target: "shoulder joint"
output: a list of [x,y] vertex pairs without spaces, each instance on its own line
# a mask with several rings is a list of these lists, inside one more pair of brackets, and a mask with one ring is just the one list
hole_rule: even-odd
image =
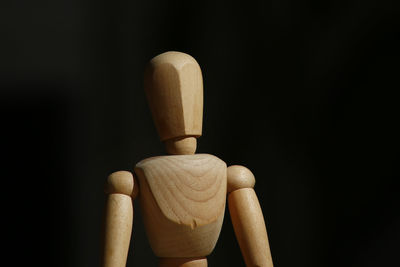
[[244,188],[253,188],[255,184],[255,178],[252,172],[247,168],[243,166],[237,165],[233,165],[227,168],[227,192],[229,193],[236,190]]
[[118,171],[109,175],[105,186],[105,192],[108,194],[124,194],[130,196],[134,199],[137,196],[138,192],[138,184],[132,173],[127,171]]

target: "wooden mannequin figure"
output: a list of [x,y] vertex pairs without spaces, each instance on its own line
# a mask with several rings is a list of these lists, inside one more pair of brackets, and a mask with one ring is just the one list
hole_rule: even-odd
[[148,239],[153,251],[159,259],[159,266],[175,267],[179,266],[192,267],[208,266],[206,256],[210,254],[215,246],[222,226],[227,198],[233,226],[246,266],[256,266],[273,267],[264,219],[257,197],[254,190],[255,178],[247,168],[235,165],[227,168],[225,162],[215,156],[207,154],[196,154],[196,138],[202,135],[203,98],[203,86],[201,70],[195,59],[186,54],[178,52],[166,52],[152,59],[145,72],[145,91],[158,133],[169,155],[146,158],[135,165],[134,175],[126,171],[115,172],[108,177],[105,189],[107,196],[102,267],[122,267],[126,265],[133,220],[133,200],[138,196]]

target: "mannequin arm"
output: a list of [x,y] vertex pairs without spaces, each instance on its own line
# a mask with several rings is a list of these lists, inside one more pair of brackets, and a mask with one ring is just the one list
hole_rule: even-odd
[[131,235],[132,230],[133,214],[134,216],[133,201],[138,193],[138,187],[132,174],[126,171],[120,171],[111,174],[108,178],[105,189],[107,196],[105,211],[103,241],[102,262],[101,266],[106,267],[124,267],[126,263]]
[[273,267],[272,259],[263,214],[257,197],[253,188],[255,183],[254,175],[246,168],[241,166],[232,166],[228,168],[228,204],[232,222],[234,229],[246,266]]

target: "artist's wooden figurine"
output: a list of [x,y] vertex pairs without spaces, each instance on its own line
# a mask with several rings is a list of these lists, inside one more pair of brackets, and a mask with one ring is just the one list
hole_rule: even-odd
[[206,256],[210,254],[215,246],[222,226],[227,200],[234,229],[246,266],[273,266],[264,219],[257,197],[254,190],[255,178],[249,169],[238,165],[227,167],[224,161],[210,154],[196,154],[196,139],[202,134],[203,94],[203,86],[201,69],[195,59],[186,54],[178,52],[166,52],[152,59],[145,73],[145,91],[158,133],[169,155],[146,158],[135,165],[134,174],[126,171],[115,172],[108,177],[106,188],[107,197],[102,267],[125,267],[131,236],[133,215],[133,200],[138,196],[149,242],[155,254],[159,259],[159,266],[177,266],[194,267],[207,266]]

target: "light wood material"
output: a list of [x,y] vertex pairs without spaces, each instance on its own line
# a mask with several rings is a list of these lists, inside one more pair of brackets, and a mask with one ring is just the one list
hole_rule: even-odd
[[146,94],[157,130],[162,141],[179,137],[192,136],[197,137],[201,135],[202,131],[203,101],[203,84],[201,71],[200,67],[194,58],[184,53],[171,51],[161,54],[152,59],[146,69],[144,82]]
[[206,154],[197,154],[195,155],[179,155],[155,157],[143,160],[136,165],[135,169],[140,185],[140,204],[148,238],[154,253],[159,257],[201,257],[206,256],[213,250],[219,235],[223,220],[226,200],[226,163],[214,156]]
[[202,257],[200,258],[160,258],[159,261],[159,267],[207,267],[207,259]]
[[256,194],[252,188],[243,188],[231,192],[228,197],[228,204],[232,222],[234,229],[246,266],[272,267],[273,265],[264,219]]
[[120,171],[112,174],[108,177],[105,189],[106,193],[108,194],[106,202],[104,224],[103,245],[102,262],[101,266],[106,267],[124,267],[126,263],[131,235],[133,218],[134,213],[132,201],[132,196],[135,197],[138,192],[138,186],[135,186],[134,178],[130,172]]
[[128,196],[123,194],[110,194],[107,199],[106,210],[105,227],[106,229],[104,239],[103,262],[102,266],[107,267],[125,267],[128,252],[131,234],[133,215],[132,199]]
[[253,188],[255,184],[255,178],[252,172],[247,168],[243,166],[237,165],[233,165],[228,167],[227,172],[228,182],[227,189],[228,193],[229,193],[235,190],[243,188]]
[[119,172],[115,172],[108,176],[105,187],[105,193],[108,194],[118,193],[123,194],[130,196],[134,199],[135,199],[138,193],[138,187],[135,183],[136,181],[131,173],[127,171],[117,171]]
[[180,137],[182,138],[169,139],[164,142],[166,149],[166,150],[168,154],[177,155],[189,155],[194,154],[196,150],[197,142],[196,138],[192,137]]
[[159,267],[207,267],[207,261],[205,257],[211,253],[215,246],[220,233],[224,217],[227,192],[230,213],[233,225],[246,265],[253,266],[273,267],[263,215],[256,195],[253,189],[255,182],[254,175],[246,167],[234,165],[228,168],[223,160],[208,154],[195,154],[197,142],[196,138],[202,135],[203,99],[203,84],[201,70],[195,59],[188,55],[180,52],[167,52],[153,58],[146,69],[144,83],[147,98],[157,130],[169,156],[152,157],[141,161],[134,168],[138,181],[128,172],[116,172],[109,176],[106,186],[107,200],[104,224],[104,241],[102,267],[125,267],[130,241],[134,211],[132,200],[139,195],[142,216],[149,242],[155,254],[159,259]]

